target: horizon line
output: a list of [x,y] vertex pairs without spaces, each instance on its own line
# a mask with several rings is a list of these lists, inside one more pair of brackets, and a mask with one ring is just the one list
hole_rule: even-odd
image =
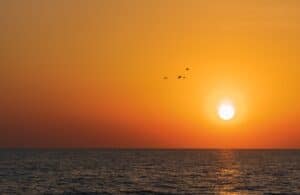
[[15,150],[22,150],[20,149],[28,150],[32,149],[51,150],[300,150],[300,147],[284,147],[280,148],[278,147],[274,148],[268,147],[259,147],[261,148],[256,147],[250,148],[252,147],[246,148],[219,148],[213,148],[207,147],[209,148],[184,147],[180,148],[172,147],[0,147],[0,150],[8,149]]

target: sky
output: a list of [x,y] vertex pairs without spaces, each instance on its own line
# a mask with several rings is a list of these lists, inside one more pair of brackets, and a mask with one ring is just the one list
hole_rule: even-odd
[[[79,148],[98,147],[121,148],[300,148],[300,24],[300,1],[294,0],[163,0],[30,0],[26,1],[10,0],[1,0],[0,5],[0,147],[71,147]],[[217,107],[223,100],[230,100],[236,108],[235,118],[229,121],[222,121],[217,115]],[[186,74],[186,79],[175,79],[180,74]],[[186,67],[191,68],[187,73]]]

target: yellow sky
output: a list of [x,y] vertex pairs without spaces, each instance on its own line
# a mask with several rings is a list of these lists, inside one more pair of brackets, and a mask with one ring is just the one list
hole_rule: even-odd
[[[3,146],[45,146],[63,146],[178,147],[300,147],[300,125],[298,121],[300,114],[300,64],[300,38],[300,2],[296,0],[249,0],[245,1],[233,0],[226,1],[220,0],[106,0],[82,0],[26,1],[9,0],[0,2],[0,73],[1,101],[2,133],[10,132]],[[216,107],[223,99],[230,99],[236,105],[237,113],[236,118],[228,123],[221,122],[216,115]],[[185,67],[190,67],[187,80],[177,80],[176,76],[185,72]],[[65,136],[60,136],[60,129],[71,129],[79,120],[81,125],[75,130],[66,130]],[[72,133],[76,134],[74,143],[62,144]],[[83,135],[92,140],[90,143],[80,139]],[[103,128],[111,129],[106,135]],[[168,76],[169,80],[163,80],[162,76]],[[37,138],[48,142],[36,142]],[[48,138],[43,136],[46,130]],[[25,137],[19,145],[21,137]]]

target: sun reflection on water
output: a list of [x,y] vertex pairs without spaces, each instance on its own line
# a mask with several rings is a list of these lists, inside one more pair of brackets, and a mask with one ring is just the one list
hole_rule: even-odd
[[216,174],[216,182],[218,183],[217,188],[215,188],[216,193],[221,194],[241,194],[243,193],[237,192],[236,188],[240,185],[241,181],[240,180],[240,167],[235,157],[235,153],[231,150],[222,150],[218,152],[218,168]]

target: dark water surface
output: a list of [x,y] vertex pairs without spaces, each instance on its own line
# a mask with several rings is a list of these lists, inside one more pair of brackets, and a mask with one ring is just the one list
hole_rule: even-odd
[[78,194],[82,193],[91,194],[100,194],[104,193],[113,194],[150,194],[155,193],[170,194],[204,194],[211,193],[224,194],[228,193],[241,194],[284,193],[291,193],[300,194],[300,150],[95,150],[15,150],[1,149],[0,154],[0,194],[38,194],[42,193],[53,194]]

